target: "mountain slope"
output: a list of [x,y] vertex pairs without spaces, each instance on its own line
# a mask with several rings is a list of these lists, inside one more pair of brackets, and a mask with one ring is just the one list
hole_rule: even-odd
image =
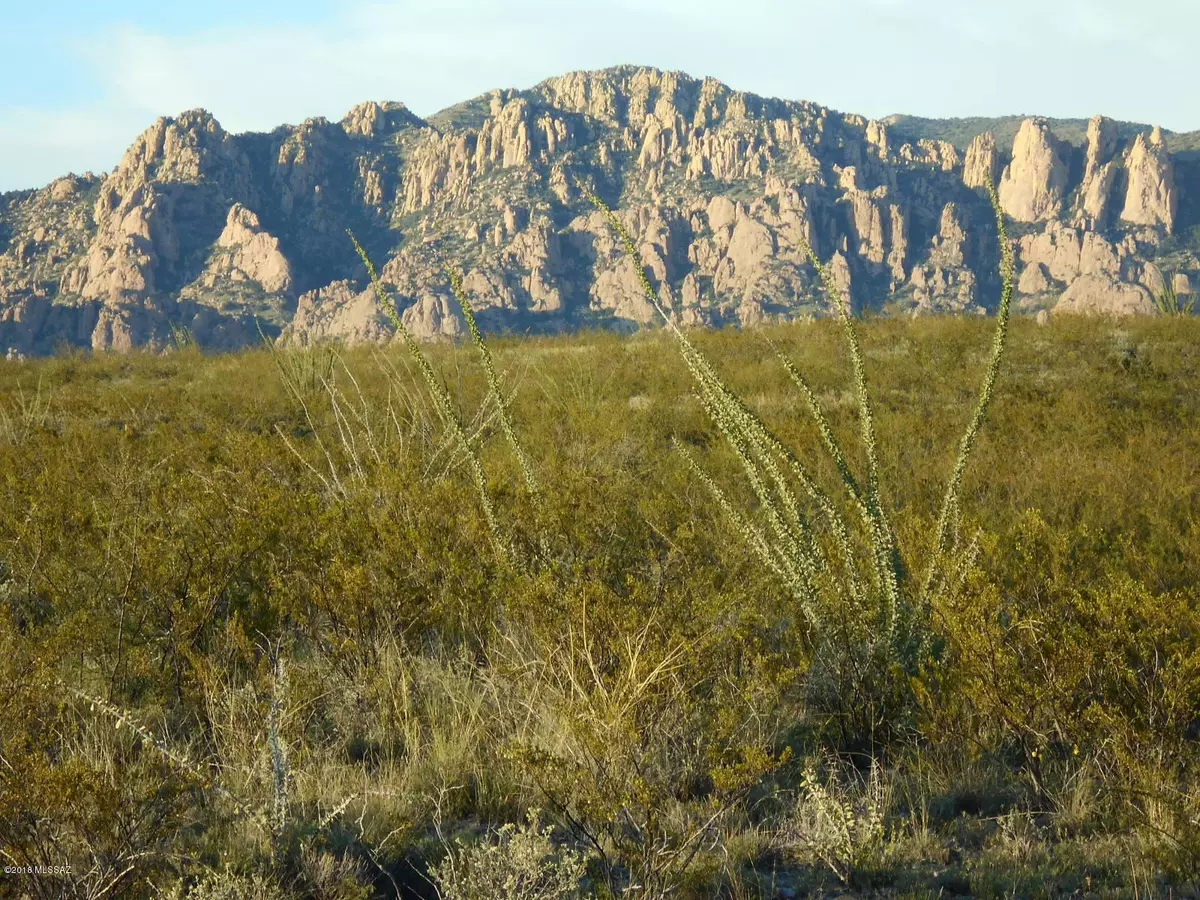
[[314,119],[265,134],[229,134],[202,109],[159,120],[136,139],[114,171],[105,176],[65,177],[40,190],[0,195],[0,352],[47,353],[62,343],[108,349],[166,345],[180,327],[212,347],[238,347],[265,331],[286,341],[386,339],[391,330],[370,292],[344,229],[360,236],[398,296],[406,324],[423,337],[460,334],[464,327],[444,274],[447,263],[459,266],[485,328],[556,330],[592,325],[631,327],[654,322],[656,313],[639,291],[636,272],[574,182],[583,178],[623,212],[666,306],[686,325],[751,324],[827,311],[801,245],[810,240],[857,306],[909,311],[987,311],[997,300],[995,232],[982,186],[990,172],[1016,224],[1022,309],[1149,311],[1164,268],[1200,275],[1192,231],[1200,221],[1200,163],[1187,138],[1105,119],[1058,123],[1038,119],[934,121],[901,116],[877,123],[812,104],[739,93],[714,80],[629,66],[552,78],[526,91],[494,91],[421,120],[399,103],[361,103],[338,122]]

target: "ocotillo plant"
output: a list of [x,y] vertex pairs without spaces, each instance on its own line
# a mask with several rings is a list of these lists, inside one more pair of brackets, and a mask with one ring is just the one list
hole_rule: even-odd
[[1002,208],[994,185],[989,180],[987,188],[996,218],[1000,252],[1001,297],[989,360],[973,415],[962,437],[941,507],[935,542],[922,592],[922,606],[927,609],[936,591],[943,585],[947,569],[958,556],[958,571],[970,562],[972,552],[961,547],[959,492],[968,461],[990,405],[1006,342],[1014,284],[1014,252],[1009,241]]
[[507,402],[503,396],[491,353],[480,330],[472,308],[464,290],[461,274],[455,269],[451,268],[449,274],[452,290],[461,308],[474,342],[479,352],[487,379],[491,399],[498,409],[502,429],[520,465],[528,493],[535,496],[539,493],[540,489],[530,461],[518,439],[513,425]]
[[[934,594],[946,584],[946,570],[962,567],[958,497],[966,465],[990,403],[1006,340],[1013,284],[1013,257],[996,191],[988,185],[999,233],[1002,291],[991,355],[975,410],[962,438],[943,501],[923,588],[914,586],[887,513],[880,484],[875,429],[864,361],[849,295],[843,295],[810,245],[803,245],[842,324],[851,362],[866,469],[865,483],[854,474],[813,391],[794,364],[784,358],[784,366],[801,391],[861,526],[856,535],[832,497],[818,485],[810,471],[718,376],[710,362],[681,329],[662,303],[643,267],[632,235],[612,209],[588,186],[580,184],[585,195],[603,213],[637,267],[643,292],[675,337],[705,409],[733,449],[759,502],[765,530],[738,508],[682,445],[681,451],[759,558],[786,583],[808,628],[814,649],[828,651],[835,636],[841,642],[831,669],[842,672],[871,670],[866,680],[887,692],[890,669],[897,664],[911,675],[919,671],[929,650],[930,606]],[[793,485],[797,483],[818,515],[808,514]],[[848,609],[854,612],[854,621],[833,612]]]

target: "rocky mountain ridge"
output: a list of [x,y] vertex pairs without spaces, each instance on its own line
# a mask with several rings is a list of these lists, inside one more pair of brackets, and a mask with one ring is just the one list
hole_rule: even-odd
[[[1025,118],[1010,139],[981,130],[960,148],[940,137],[899,140],[887,124],[805,102],[764,98],[676,72],[622,67],[554,77],[526,91],[498,90],[422,120],[400,103],[360,103],[338,123],[318,118],[267,133],[229,134],[203,109],[160,119],[135,140],[111,174],[62,177],[43,189],[0,195],[0,353],[44,354],[63,344],[105,350],[169,345],[184,328],[206,347],[234,348],[259,339],[259,329],[283,342],[386,340],[391,332],[344,230],[353,229],[379,263],[383,279],[396,293],[406,325],[422,337],[455,336],[465,328],[444,272],[456,264],[484,328],[549,331],[597,325],[632,327],[654,323],[656,313],[640,292],[635,268],[576,186],[576,177],[594,185],[630,225],[665,307],[686,325],[754,324],[827,312],[801,241],[811,242],[857,307],[904,313],[989,311],[997,301],[995,229],[982,185],[994,178],[1017,243],[1020,311],[1150,313],[1153,293],[1169,281],[1185,293],[1200,274],[1200,152],[1165,132],[1094,117],[1080,142],[1064,141],[1046,119]],[[906,137],[924,120],[905,119]]]

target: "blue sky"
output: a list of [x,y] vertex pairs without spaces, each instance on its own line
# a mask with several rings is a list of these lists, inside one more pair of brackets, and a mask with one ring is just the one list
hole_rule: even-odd
[[231,131],[260,130],[318,115],[337,118],[362,99],[401,100],[422,116],[495,87],[525,87],[566,71],[632,62],[720,78],[735,88],[793,99],[806,99],[876,118],[898,111],[936,117],[1025,113],[1082,118],[1096,113],[1159,124],[1176,131],[1200,129],[1200,64],[1191,51],[1200,28],[1200,0],[559,0],[444,0],[435,4],[397,0],[166,0],[0,0],[0,191],[39,186],[68,171],[109,171],[135,136],[157,117],[203,105]]

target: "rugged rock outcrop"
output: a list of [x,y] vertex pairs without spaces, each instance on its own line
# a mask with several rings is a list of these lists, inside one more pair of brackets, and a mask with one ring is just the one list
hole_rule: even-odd
[[1178,206],[1178,198],[1174,180],[1174,167],[1166,150],[1161,129],[1156,127],[1148,138],[1143,134],[1139,134],[1128,154],[1126,164],[1128,183],[1124,207],[1121,216],[1122,220],[1136,225],[1161,226],[1169,233],[1173,230]]
[[995,138],[990,132],[983,132],[972,140],[966,152],[963,169],[963,180],[968,187],[979,188],[996,182],[998,172],[999,156]]
[[[1190,287],[1200,268],[1189,234],[1200,213],[1186,189],[1200,182],[1200,163],[1169,150],[1171,136],[1095,117],[1071,144],[1042,119],[1025,120],[1010,146],[985,130],[950,143],[944,136],[914,133],[810,103],[763,98],[674,72],[622,67],[552,78],[527,91],[498,90],[421,120],[400,103],[362,103],[336,123],[317,118],[266,134],[230,135],[202,109],[155,121],[108,175],[60,178],[44,189],[0,195],[0,354],[49,353],[59,342],[101,349],[168,346],[183,327],[205,345],[232,348],[268,332],[287,342],[387,340],[392,333],[345,231],[350,229],[374,257],[408,328],[423,338],[461,335],[464,323],[445,276],[448,262],[458,266],[483,328],[523,330],[655,324],[664,314],[688,326],[755,323],[830,312],[832,302],[918,313],[991,310],[999,296],[994,224],[983,186],[996,181],[1003,206],[1015,222],[1021,308],[1117,312],[1146,310],[1154,279],[1169,271]],[[588,182],[623,215],[657,295],[657,306],[643,295],[637,269],[578,186]],[[822,296],[808,248],[828,262],[840,296]]]
[[390,337],[393,331],[371,288],[363,289],[346,280],[340,280],[300,296],[294,317],[282,331],[281,340],[286,343],[294,343],[304,346],[330,340],[337,340],[349,345],[370,341],[380,341]]
[[245,281],[254,282],[264,291],[270,293],[286,293],[292,286],[291,265],[280,250],[279,240],[263,230],[257,216],[239,202],[230,208],[225,227],[217,239],[215,251],[209,260],[198,284],[205,288],[212,288],[222,281],[240,282]]
[[976,306],[978,284],[976,274],[965,265],[969,251],[967,235],[962,223],[958,206],[952,202],[943,207],[938,230],[931,242],[930,250],[923,264],[913,267],[910,281],[918,312],[929,311],[939,306],[960,313]]
[[1103,275],[1089,274],[1077,278],[1064,293],[1055,309],[1059,312],[1097,312],[1117,315],[1148,314],[1154,311],[1153,302],[1150,293],[1140,285],[1115,281]]
[[1059,143],[1042,119],[1027,119],[1022,125],[1014,142],[1011,161],[1003,173],[999,187],[1001,205],[1007,214],[1020,222],[1033,222],[1058,218],[1067,186],[1068,171],[1061,154]]
[[1107,222],[1118,163],[1114,158],[1118,136],[1115,122],[1102,116],[1096,116],[1088,122],[1085,168],[1074,223],[1082,228],[1103,229]]

